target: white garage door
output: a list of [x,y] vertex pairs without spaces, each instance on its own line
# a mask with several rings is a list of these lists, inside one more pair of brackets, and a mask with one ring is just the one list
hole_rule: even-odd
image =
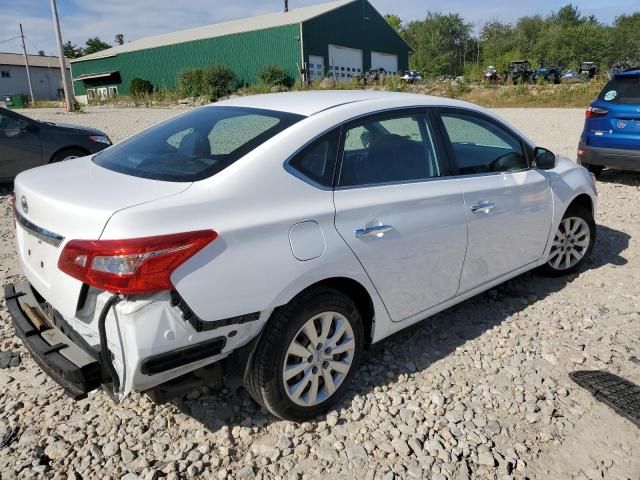
[[309,55],[309,66],[308,64],[309,72],[309,77],[311,81],[318,80],[323,80],[325,71],[324,68],[324,57],[320,56],[313,55]]
[[352,78],[362,74],[363,68],[363,57],[362,50],[334,45],[329,45],[329,76],[335,76],[337,81],[349,82]]
[[383,68],[387,74],[390,74],[394,75],[398,73],[398,57],[397,55],[378,52],[372,52],[371,57],[371,69],[378,69]]

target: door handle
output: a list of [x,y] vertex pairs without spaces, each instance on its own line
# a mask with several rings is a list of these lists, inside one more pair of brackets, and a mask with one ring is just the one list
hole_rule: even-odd
[[390,225],[380,225],[378,226],[364,227],[356,230],[355,233],[356,238],[364,238],[374,236],[380,238],[386,233],[392,230],[394,228]]
[[492,209],[496,206],[495,203],[488,201],[484,201],[478,203],[471,206],[471,209],[472,213],[480,213],[489,214]]

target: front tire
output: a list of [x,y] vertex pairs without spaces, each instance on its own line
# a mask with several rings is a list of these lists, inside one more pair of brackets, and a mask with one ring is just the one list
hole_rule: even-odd
[[67,148],[58,152],[51,157],[50,163],[55,163],[72,159],[82,157],[89,155],[87,151],[77,148]]
[[556,277],[571,274],[580,269],[591,253],[596,239],[596,225],[592,213],[586,208],[579,206],[571,206],[564,215],[555,234],[547,262],[538,270],[544,275]]
[[286,305],[276,310],[267,324],[254,353],[244,384],[253,398],[275,416],[286,420],[303,421],[311,419],[325,412],[342,397],[360,363],[364,344],[364,331],[361,316],[354,302],[344,294],[330,288],[320,287],[305,291]]

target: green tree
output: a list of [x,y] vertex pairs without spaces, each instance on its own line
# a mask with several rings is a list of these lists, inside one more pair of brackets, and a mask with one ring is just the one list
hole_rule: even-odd
[[398,15],[394,14],[386,14],[385,19],[390,26],[398,33],[402,33],[404,29],[402,20],[401,19]]
[[64,43],[63,48],[63,52],[65,57],[68,58],[77,58],[83,55],[83,49],[78,47],[70,41],[68,41]]
[[438,75],[447,74],[458,75],[463,72],[465,61],[475,59],[475,43],[471,37],[472,25],[464,21],[460,15],[451,13],[445,15],[437,13],[428,12],[425,20],[409,22],[404,31],[404,37],[415,51],[411,59],[412,67],[422,71],[429,75]]
[[86,42],[86,47],[83,52],[84,55],[87,55],[111,48],[111,45],[107,44],[108,43],[102,41],[98,36],[93,38],[89,38]]

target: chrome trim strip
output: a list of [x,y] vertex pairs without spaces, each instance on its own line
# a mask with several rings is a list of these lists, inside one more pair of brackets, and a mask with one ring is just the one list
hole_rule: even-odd
[[47,230],[34,224],[27,219],[14,207],[14,212],[16,220],[22,227],[37,238],[57,248],[64,240],[64,237],[56,233]]

